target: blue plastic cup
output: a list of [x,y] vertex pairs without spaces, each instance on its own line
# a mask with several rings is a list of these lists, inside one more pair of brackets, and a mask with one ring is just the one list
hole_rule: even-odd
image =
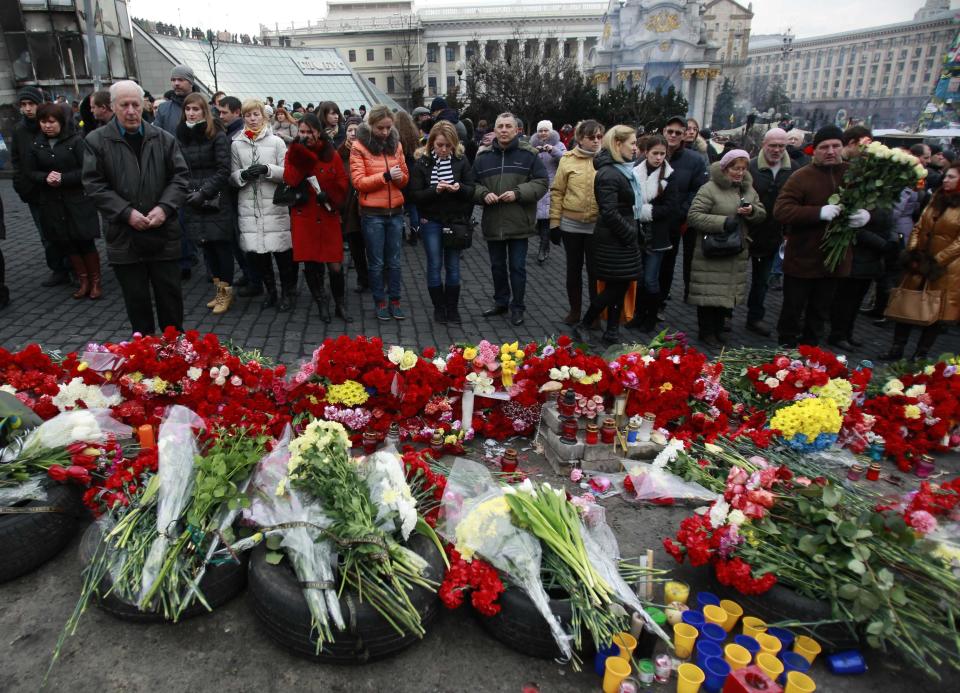
[[719,625],[712,623],[705,623],[700,629],[700,639],[710,640],[716,642],[718,645],[723,643],[726,639],[727,635],[726,631]]
[[751,659],[755,659],[756,655],[761,649],[760,645],[755,638],[743,634],[734,636],[734,643],[742,646],[749,651],[751,655]]
[[720,602],[720,598],[715,594],[708,592],[698,592],[696,597],[699,608],[702,613],[703,608],[708,605],[715,605],[719,606]]
[[697,641],[695,648],[696,658],[696,665],[705,670],[705,663],[708,658],[713,657],[723,659],[723,650],[721,645],[715,641],[705,639],[701,637]]
[[768,627],[765,632],[769,635],[776,637],[781,641],[782,645],[781,651],[791,651],[796,636],[790,631],[786,629],[777,627]]
[[705,674],[704,689],[709,693],[719,693],[722,689],[728,676],[732,670],[729,665],[722,657],[708,657],[703,668]]
[[610,645],[610,646],[599,649],[595,656],[595,671],[598,676],[603,676],[605,673],[605,665],[607,658],[619,655],[619,647],[615,645]]
[[682,622],[693,626],[700,631],[705,624],[705,618],[701,611],[688,610],[683,612],[681,617]]
[[778,680],[781,685],[785,685],[787,674],[791,671],[797,671],[801,673],[807,673],[812,665],[801,655],[792,651],[781,651],[780,658],[784,665],[784,670]]

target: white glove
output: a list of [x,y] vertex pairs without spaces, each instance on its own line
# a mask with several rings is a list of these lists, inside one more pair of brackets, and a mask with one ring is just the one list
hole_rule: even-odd
[[836,218],[841,212],[841,207],[838,205],[829,204],[822,207],[820,211],[820,220],[829,222]]
[[316,176],[310,176],[305,179],[309,183],[316,193],[320,193],[321,189],[318,182]]
[[652,221],[652,204],[641,204],[640,220],[642,222],[648,222]]
[[855,229],[864,227],[870,220],[870,215],[868,211],[863,209],[858,209],[849,216],[849,227]]

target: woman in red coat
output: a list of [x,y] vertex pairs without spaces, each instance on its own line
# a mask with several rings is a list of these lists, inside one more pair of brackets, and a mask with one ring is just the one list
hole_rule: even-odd
[[331,320],[329,305],[324,287],[324,267],[329,270],[331,291],[335,304],[335,315],[347,322],[352,321],[345,308],[345,277],[342,264],[344,256],[339,210],[346,200],[348,185],[347,175],[342,162],[318,118],[312,114],[306,114],[299,123],[299,139],[291,144],[287,150],[284,168],[284,182],[293,187],[301,187],[307,200],[291,208],[291,227],[294,262],[304,262],[304,274],[310,291],[318,307],[321,319],[328,324]]

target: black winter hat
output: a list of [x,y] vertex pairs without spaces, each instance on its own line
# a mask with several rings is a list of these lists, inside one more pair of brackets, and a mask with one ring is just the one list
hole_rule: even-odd
[[39,87],[33,86],[23,86],[18,92],[18,103],[25,100],[32,101],[38,105],[44,102],[43,94]]
[[843,131],[835,125],[827,125],[820,128],[815,134],[813,141],[814,148],[824,141],[829,140],[836,140],[843,141]]
[[434,113],[439,110],[443,110],[448,108],[448,105],[446,101],[443,97],[438,96],[431,101],[430,112]]

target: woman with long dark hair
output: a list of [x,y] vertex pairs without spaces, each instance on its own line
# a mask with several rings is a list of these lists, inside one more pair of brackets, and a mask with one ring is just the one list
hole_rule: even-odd
[[328,139],[334,148],[338,148],[343,142],[345,138],[345,125],[343,116],[338,105],[332,101],[322,101],[317,108],[318,116],[322,126],[327,135]]
[[306,201],[291,208],[291,227],[294,262],[303,262],[306,282],[323,321],[329,323],[331,319],[324,283],[325,270],[329,271],[331,292],[334,299],[336,316],[347,322],[353,322],[345,307],[345,291],[343,239],[339,212],[347,197],[347,176],[341,160],[316,114],[307,113],[301,120],[299,126],[299,139],[291,144],[287,151],[284,167],[284,181],[293,188],[305,183]]
[[234,298],[232,283],[234,275],[233,239],[234,229],[233,213],[227,195],[230,172],[230,144],[223,125],[213,117],[206,100],[198,92],[187,96],[184,101],[182,119],[176,130],[176,136],[189,169],[188,195],[182,209],[184,230],[194,242],[201,246],[207,266],[213,278],[215,295],[207,304],[214,314],[222,314],[228,310]]
[[369,289],[369,281],[365,245],[360,219],[359,196],[353,185],[349,175],[350,157],[352,146],[356,140],[359,127],[362,121],[358,116],[351,115],[346,118],[345,129],[345,139],[337,150],[347,172],[348,188],[347,197],[341,210],[342,232],[348,245],[353,267],[357,275],[357,284],[354,291],[361,293]]

